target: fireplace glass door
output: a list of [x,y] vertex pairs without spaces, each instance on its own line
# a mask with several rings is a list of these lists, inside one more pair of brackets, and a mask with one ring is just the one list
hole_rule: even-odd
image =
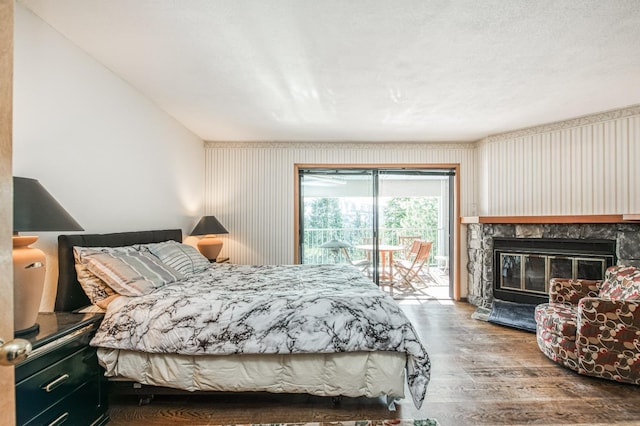
[[528,255],[524,257],[524,285],[523,290],[532,292],[545,293],[547,288],[547,264],[548,256],[540,255]]
[[538,304],[548,301],[549,281],[553,278],[585,279],[598,280],[603,279],[606,268],[616,263],[616,240],[595,239],[527,238],[493,237],[493,244],[493,295],[495,299],[519,303]]
[[501,272],[500,279],[500,288],[507,290],[511,290],[529,293],[536,293],[544,296],[548,295],[548,284],[551,278],[603,279],[607,264],[606,259],[587,258],[564,256],[543,255],[539,254],[501,252],[500,257]]
[[550,276],[553,277],[563,278],[566,277],[573,277],[573,259],[569,257],[563,256],[555,256],[550,258]]

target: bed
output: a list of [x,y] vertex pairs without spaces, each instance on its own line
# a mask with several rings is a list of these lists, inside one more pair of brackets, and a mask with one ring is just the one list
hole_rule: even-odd
[[[110,246],[122,250],[155,251],[143,254],[179,275],[165,284],[149,289],[143,286],[142,295],[126,287],[109,296],[104,319],[91,344],[98,347],[99,360],[110,380],[131,382],[134,387],[149,386],[166,390],[200,391],[304,393],[332,397],[386,397],[390,407],[405,395],[405,381],[417,408],[421,406],[430,377],[430,360],[411,324],[394,301],[351,265],[255,265],[209,264],[193,273],[184,274],[184,262],[178,265],[174,257],[163,256],[158,249],[195,249],[182,243],[181,229],[105,234],[59,235],[59,277],[55,311],[74,311],[90,305],[94,297],[79,283],[78,274],[84,279],[81,263],[97,267]],[[108,282],[110,278],[94,272]]]

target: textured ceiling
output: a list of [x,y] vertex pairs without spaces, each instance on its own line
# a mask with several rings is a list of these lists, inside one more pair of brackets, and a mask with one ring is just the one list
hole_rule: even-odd
[[638,0],[481,0],[349,0],[21,0],[26,7],[206,141],[473,141],[488,135],[640,103],[640,8]]

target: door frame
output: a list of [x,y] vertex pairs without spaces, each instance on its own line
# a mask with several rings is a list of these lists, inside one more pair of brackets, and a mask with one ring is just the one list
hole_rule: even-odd
[[453,270],[453,300],[457,301],[461,301],[460,272],[460,241],[461,235],[460,228],[461,224],[460,219],[460,163],[442,163],[434,164],[412,163],[369,163],[365,164],[331,163],[295,163],[293,172],[294,174],[294,201],[293,205],[294,211],[294,263],[299,265],[300,261],[299,245],[300,239],[300,199],[299,182],[298,178],[300,169],[328,168],[341,169],[402,169],[402,168],[423,170],[442,169],[452,169],[455,173],[453,188],[453,212],[451,212],[453,220],[453,225],[451,231],[453,234],[453,262],[452,266]]
[[[0,0],[0,338],[6,341],[13,340],[13,274],[12,251],[13,215],[12,143],[13,97],[13,50],[14,28],[14,0]],[[0,366],[0,424],[15,424],[15,389],[14,370],[13,366]]]

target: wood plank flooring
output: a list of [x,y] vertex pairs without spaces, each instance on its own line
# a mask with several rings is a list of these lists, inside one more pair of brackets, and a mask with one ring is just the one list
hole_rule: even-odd
[[400,302],[403,308],[415,326],[432,360],[432,377],[424,405],[417,411],[408,392],[394,412],[389,412],[383,399],[346,398],[337,406],[330,399],[303,395],[249,394],[226,394],[175,396],[157,395],[150,405],[139,406],[137,397],[113,396],[110,402],[110,425],[208,425],[287,422],[309,422],[396,418],[437,418],[442,425],[582,425],[613,424],[640,425],[640,387],[581,376],[550,361],[538,350],[534,334],[471,319],[475,308],[471,304],[431,300],[422,302]]

